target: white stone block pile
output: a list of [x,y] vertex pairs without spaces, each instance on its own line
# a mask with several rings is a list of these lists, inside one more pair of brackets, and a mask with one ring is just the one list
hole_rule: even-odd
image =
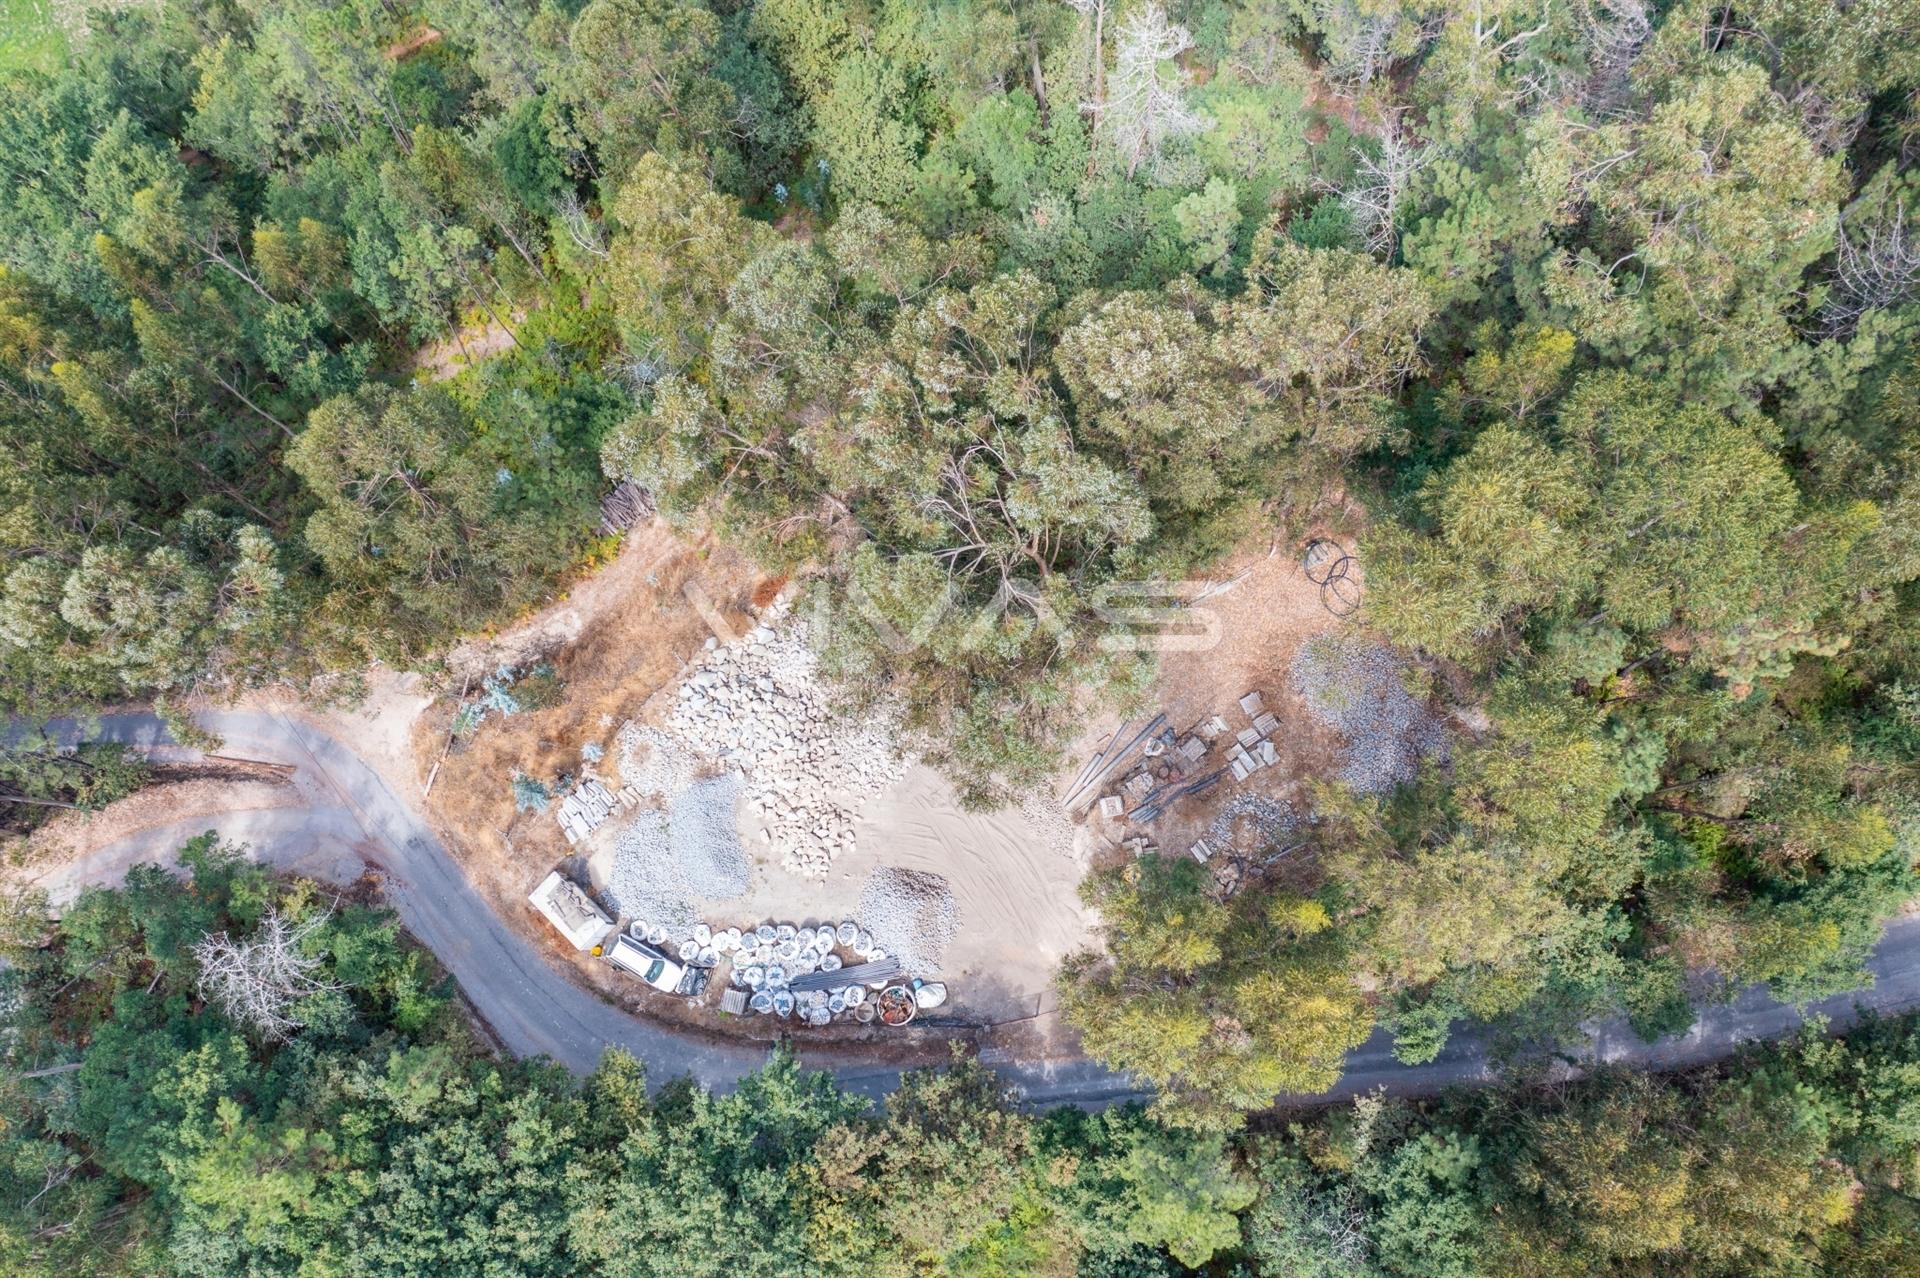
[[741,774],[750,827],[760,829],[789,872],[823,878],[837,857],[852,850],[857,807],[904,774],[908,762],[897,746],[898,713],[888,707],[849,714],[832,707],[803,623],[790,622],[778,629],[760,625],[737,641],[709,651],[683,685],[668,718],[668,732],[707,759],[723,763]]

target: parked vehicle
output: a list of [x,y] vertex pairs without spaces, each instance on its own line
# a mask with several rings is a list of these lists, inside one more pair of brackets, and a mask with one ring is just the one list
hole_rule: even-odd
[[710,970],[683,963],[651,944],[621,933],[603,953],[608,962],[638,977],[652,987],[665,993],[683,997],[696,997],[704,991],[710,975]]

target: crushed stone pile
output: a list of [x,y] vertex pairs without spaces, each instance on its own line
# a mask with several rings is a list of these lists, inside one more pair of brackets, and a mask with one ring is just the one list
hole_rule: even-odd
[[1339,779],[1359,793],[1380,794],[1413,780],[1423,759],[1444,755],[1448,742],[1444,724],[1406,687],[1407,663],[1387,646],[1356,638],[1323,634],[1302,647],[1291,665],[1292,684],[1316,718],[1346,739]]
[[652,805],[663,807],[692,784],[696,775],[695,762],[681,742],[659,729],[630,723],[623,729],[618,742],[620,750],[618,765],[621,777]]
[[607,888],[618,911],[666,927],[692,926],[699,901],[729,899],[742,895],[750,884],[750,868],[733,819],[740,784],[738,778],[729,773],[693,783],[676,797],[665,812],[640,810],[616,843]]
[[606,892],[618,913],[654,920],[668,926],[691,926],[696,916],[695,904],[674,861],[670,847],[666,813],[641,809],[618,835]]
[[1059,803],[1046,796],[1029,794],[1021,798],[1016,807],[1039,835],[1048,849],[1056,854],[1071,858],[1077,855],[1076,836],[1079,828],[1073,823]]
[[905,972],[926,977],[938,971],[944,953],[953,936],[957,921],[957,906],[947,881],[937,874],[885,866],[873,870],[862,892],[858,908],[858,917],[879,948],[899,959]]
[[750,869],[733,814],[741,783],[736,775],[728,773],[695,783],[674,800],[667,814],[669,844],[675,864],[687,888],[698,898],[724,900],[743,895],[750,884]]
[[795,621],[776,629],[763,624],[733,643],[711,649],[684,683],[668,718],[667,735],[681,747],[739,771],[750,814],[789,872],[823,878],[836,858],[854,848],[854,817],[863,802],[905,774],[909,760],[899,748],[899,714],[891,704],[850,716],[832,706],[804,623]]
[[1298,824],[1297,815],[1288,803],[1265,795],[1243,792],[1232,797],[1219,809],[1204,836],[1207,842],[1218,848],[1233,848],[1248,852],[1262,850]]

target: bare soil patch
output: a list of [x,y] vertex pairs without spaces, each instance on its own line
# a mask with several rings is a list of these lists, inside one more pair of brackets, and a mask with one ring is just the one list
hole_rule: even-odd
[[146,831],[166,827],[191,818],[293,806],[301,800],[297,791],[284,779],[215,777],[194,777],[189,779],[161,780],[97,811],[62,811],[10,847],[10,871],[29,871],[84,856],[94,850]]
[[[416,374],[429,381],[446,380],[513,346],[516,340],[511,330],[498,319],[489,319],[486,323],[461,327],[445,339],[422,346],[414,356],[413,365]],[[439,38],[439,33],[429,28],[407,52],[411,53]],[[515,310],[510,317],[515,325],[525,322],[525,310]]]

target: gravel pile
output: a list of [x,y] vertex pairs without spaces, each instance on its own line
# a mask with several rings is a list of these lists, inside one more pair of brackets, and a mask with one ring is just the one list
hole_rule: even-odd
[[690,927],[696,921],[696,902],[728,899],[742,895],[750,884],[750,868],[735,826],[734,810],[740,782],[730,773],[691,784],[676,797],[666,812],[639,810],[616,842],[607,890],[619,913],[669,928]]
[[1057,802],[1043,795],[1027,795],[1019,800],[1017,809],[1041,837],[1050,851],[1069,858],[1075,856],[1075,836],[1078,829]]
[[620,833],[615,847],[606,893],[618,914],[640,918],[665,927],[691,927],[697,918],[695,903],[671,851],[666,813],[640,809]]
[[658,729],[630,723],[619,736],[619,771],[624,781],[638,790],[643,799],[656,806],[664,807],[692,784],[695,778],[695,762],[688,752],[685,743]]
[[858,917],[879,948],[898,958],[909,975],[930,976],[939,970],[940,963],[957,923],[956,905],[947,880],[935,874],[884,866],[873,871],[861,894]]
[[[1283,801],[1255,793],[1240,793],[1231,798],[1220,808],[1205,834],[1205,840],[1217,848],[1229,848],[1249,852],[1257,851],[1274,842],[1279,836],[1295,827],[1298,819],[1291,806]],[[1244,832],[1236,838],[1236,831]]]
[[1346,738],[1339,778],[1358,793],[1382,794],[1414,779],[1422,759],[1443,753],[1448,742],[1442,722],[1406,689],[1406,663],[1388,647],[1362,640],[1328,635],[1304,645],[1292,663],[1292,684],[1316,718]]
[[742,896],[750,884],[750,870],[733,814],[741,783],[735,775],[728,773],[695,783],[674,800],[667,814],[669,844],[675,864],[687,889],[697,898],[721,900]]
[[908,761],[897,748],[898,712],[891,706],[856,716],[839,713],[831,706],[802,622],[777,630],[761,625],[734,643],[711,650],[685,682],[669,716],[668,734],[685,751],[697,751],[740,772],[750,813],[788,871],[823,878],[836,857],[854,848],[854,815],[865,800],[905,774]]

